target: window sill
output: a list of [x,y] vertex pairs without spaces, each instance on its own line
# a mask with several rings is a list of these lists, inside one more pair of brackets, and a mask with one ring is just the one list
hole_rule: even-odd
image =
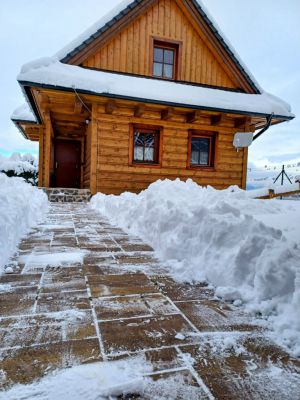
[[135,167],[142,167],[157,168],[161,168],[161,164],[157,163],[143,163],[133,162],[129,164],[130,166]]
[[210,166],[194,165],[189,165],[188,164],[187,169],[192,170],[203,170],[211,172],[216,172],[216,168],[214,166]]

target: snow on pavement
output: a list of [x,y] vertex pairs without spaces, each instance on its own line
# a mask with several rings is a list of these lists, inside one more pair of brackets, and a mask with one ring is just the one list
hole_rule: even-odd
[[165,180],[156,182],[138,195],[126,192],[119,196],[97,194],[92,200],[91,205],[114,223],[131,233],[139,236],[153,247],[161,260],[170,265],[170,274],[180,282],[193,282],[206,281],[215,286],[219,295],[238,304],[243,303],[245,308],[255,315],[262,315],[275,330],[274,338],[294,355],[300,355],[300,224],[292,224],[290,229],[286,217],[299,221],[300,215],[300,204],[284,202],[278,200],[268,201],[251,199],[246,192],[234,187],[219,191],[210,187],[204,188],[190,180],[186,182]]

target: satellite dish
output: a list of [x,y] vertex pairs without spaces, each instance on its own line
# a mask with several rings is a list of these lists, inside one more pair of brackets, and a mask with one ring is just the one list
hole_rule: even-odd
[[237,149],[241,148],[245,148],[249,147],[252,143],[253,139],[253,133],[251,132],[239,132],[235,134],[233,142],[233,146],[237,148]]

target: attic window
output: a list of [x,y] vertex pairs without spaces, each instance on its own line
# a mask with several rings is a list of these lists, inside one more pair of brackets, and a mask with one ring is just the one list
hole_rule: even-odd
[[178,51],[178,45],[171,43],[154,40],[153,47],[153,76],[156,77],[166,79],[176,79],[176,74]]

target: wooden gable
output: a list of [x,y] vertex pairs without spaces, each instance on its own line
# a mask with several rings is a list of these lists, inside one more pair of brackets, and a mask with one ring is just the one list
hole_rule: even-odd
[[[148,76],[152,76],[153,38],[168,41],[176,41],[180,46],[180,52],[178,56],[179,69],[176,80],[199,84],[242,90],[251,93],[252,91],[232,65],[232,60],[224,61],[224,57],[208,35],[204,28],[205,20],[202,25],[195,18],[182,0],[157,0],[148,4],[143,13],[130,20],[125,27],[114,32],[112,37],[107,36],[105,41],[100,44],[97,48],[93,48],[93,52],[85,52],[86,58],[80,60],[80,65],[85,67]],[[198,14],[197,19],[201,18]]]

